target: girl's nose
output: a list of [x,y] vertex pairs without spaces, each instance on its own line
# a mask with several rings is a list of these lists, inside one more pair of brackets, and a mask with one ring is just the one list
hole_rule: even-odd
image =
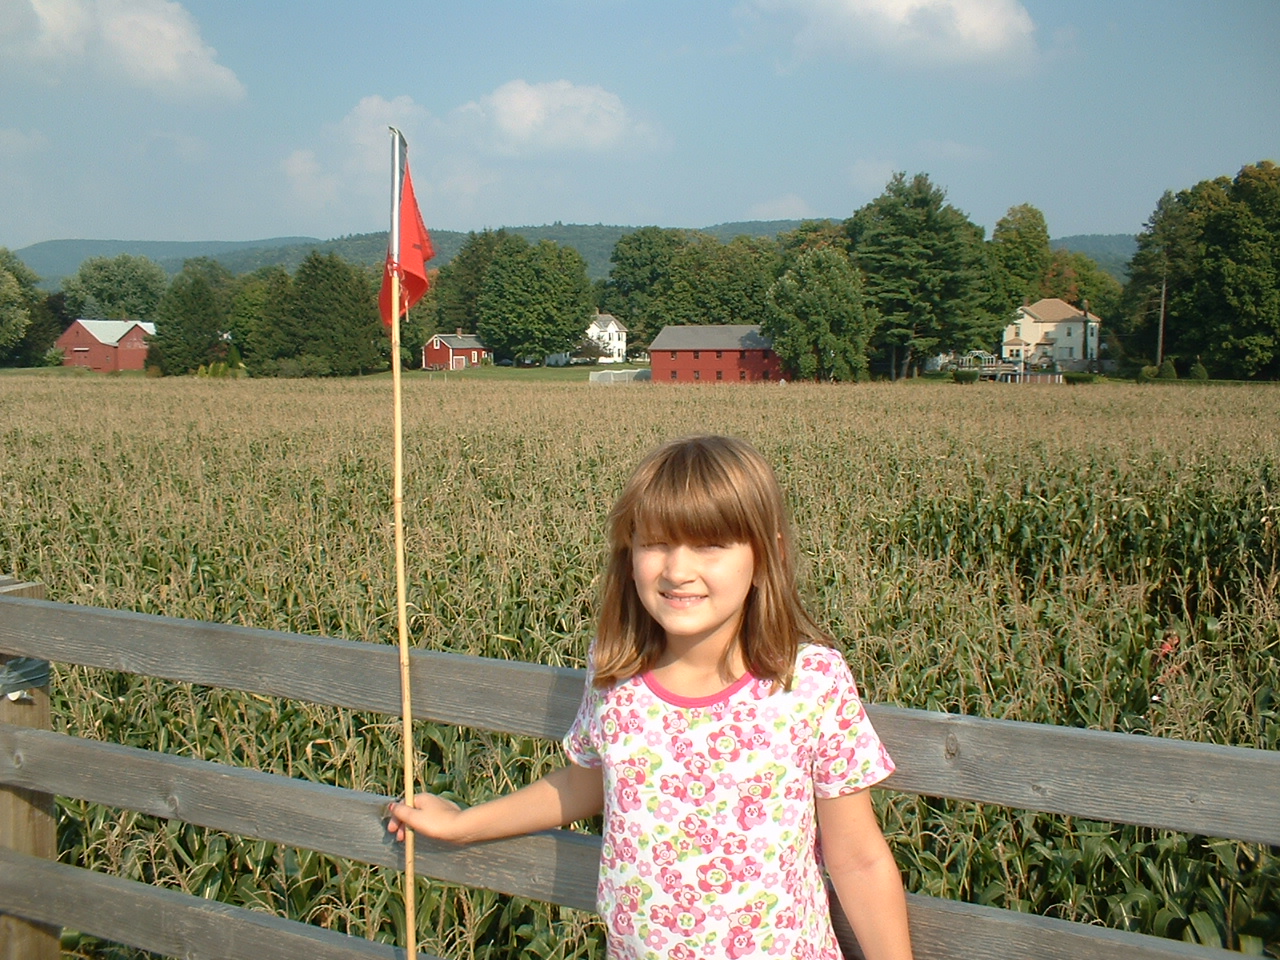
[[666,552],[663,572],[666,579],[673,583],[682,583],[692,578],[690,563],[692,552],[687,545],[680,544],[670,546]]

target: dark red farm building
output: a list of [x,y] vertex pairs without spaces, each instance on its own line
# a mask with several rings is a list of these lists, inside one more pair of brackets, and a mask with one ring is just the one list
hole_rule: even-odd
[[147,322],[124,320],[77,319],[55,340],[55,347],[63,352],[63,365],[85,367],[93,370],[106,372],[145,369],[148,352],[148,338],[155,334],[155,326]]
[[454,334],[436,334],[423,346],[422,369],[433,370],[455,370],[478,365],[492,360],[492,354],[476,336],[462,333],[460,329]]
[[657,382],[742,382],[778,380],[782,377],[781,362],[772,349],[770,339],[762,334],[758,325],[682,325],[664,327],[651,343],[649,349],[652,381]]

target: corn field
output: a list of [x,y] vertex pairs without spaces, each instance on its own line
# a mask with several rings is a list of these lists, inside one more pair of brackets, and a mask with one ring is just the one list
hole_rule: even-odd
[[[604,548],[603,516],[633,465],[656,442],[694,432],[726,432],[751,440],[774,463],[794,513],[806,595],[815,615],[841,642],[868,699],[909,707],[1280,750],[1280,391],[1273,386],[1102,383],[1079,387],[917,382],[834,385],[686,386],[496,381],[463,377],[405,380],[406,510],[411,638],[417,647],[580,667],[589,640]],[[390,381],[229,381],[31,374],[0,375],[0,573],[45,583],[52,600],[382,643],[395,642]],[[909,890],[1280,957],[1280,856],[1258,845],[880,791],[879,809]],[[55,727],[74,734],[384,793],[399,792],[399,740],[393,719],[101,671],[62,667],[54,673]],[[59,855],[67,862],[266,910],[371,939],[400,942],[404,920],[397,876],[370,867],[71,800],[59,800]],[[418,898],[421,948],[452,958],[601,957],[604,935],[592,915],[486,892],[425,882]],[[468,803],[511,788],[559,763],[557,745],[419,724],[420,783]],[[68,931],[67,956],[120,959],[140,954]]]

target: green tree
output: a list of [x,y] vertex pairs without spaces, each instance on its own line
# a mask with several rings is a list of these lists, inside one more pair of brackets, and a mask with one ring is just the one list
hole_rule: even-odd
[[6,360],[15,354],[27,333],[32,320],[33,309],[42,299],[36,288],[39,280],[38,276],[7,248],[0,247],[0,361]]
[[1019,306],[1046,295],[1043,291],[1045,279],[1049,273],[1052,256],[1047,225],[1042,212],[1031,204],[1020,204],[1009,209],[996,225],[987,248],[991,266],[992,311],[1006,318]]
[[1119,316],[1123,289],[1119,281],[1101,268],[1094,259],[1083,253],[1060,249],[1054,251],[1041,288],[1041,296],[1058,298],[1082,308],[1087,302],[1090,312],[1107,322]]
[[351,376],[386,369],[390,355],[390,344],[377,309],[377,292],[367,272],[332,253],[322,254],[313,250],[303,261],[294,278],[294,318],[303,339],[299,357],[305,374]]
[[457,330],[473,334],[477,331],[479,323],[479,302],[485,276],[498,246],[507,235],[505,230],[492,231],[487,229],[479,233],[470,232],[458,253],[440,269],[434,282],[435,330],[451,332]]
[[301,352],[303,337],[297,318],[293,295],[293,279],[284,267],[272,264],[240,277],[232,298],[227,324],[232,340],[249,372],[256,376],[271,375],[278,372],[278,361],[295,357]]
[[[1243,167],[1234,179],[1223,177],[1202,181],[1187,189],[1163,196],[1138,239],[1138,250],[1130,264],[1130,279],[1124,289],[1124,347],[1135,358],[1156,358],[1157,351],[1185,358],[1198,355],[1211,375],[1230,378],[1280,378],[1280,167],[1266,161]],[[1166,306],[1163,325],[1159,306],[1162,287]]]
[[232,278],[229,272],[214,260],[198,258],[186,262],[161,299],[155,311],[156,334],[151,342],[148,362],[157,366],[167,375],[179,375],[194,372],[201,366],[226,361],[229,344],[228,317],[232,288]]
[[846,255],[835,245],[822,245],[801,253],[793,266],[776,281],[769,294],[770,315],[762,330],[772,338],[774,350],[794,376],[805,379],[846,381],[866,379],[868,372],[868,351],[872,328],[865,309],[861,278]]
[[62,287],[67,299],[69,308],[76,317],[107,319],[128,319],[148,321],[156,319],[157,308],[169,285],[169,278],[158,264],[146,257],[121,254],[113,258],[101,257],[89,258],[81,264],[76,274],[64,280]]
[[945,192],[921,172],[908,181],[904,173],[896,173],[883,194],[855,213],[846,223],[856,265],[864,274],[868,301],[879,321],[876,343],[883,350],[893,377],[904,376],[934,353],[991,346],[1006,318],[995,315],[985,301],[984,290],[988,283],[988,270],[981,229],[945,200]]
[[544,240],[532,247],[523,237],[513,234],[502,239],[495,250],[481,291],[478,333],[485,344],[499,357],[519,360],[572,351],[580,342],[592,316],[594,301],[584,259],[576,250]]
[[647,346],[667,321],[663,312],[663,303],[671,288],[672,260],[687,241],[684,231],[648,226],[622,236],[615,245],[610,259],[612,266],[604,292],[600,299],[602,308],[618,317],[628,329],[628,346]]
[[693,234],[676,252],[670,263],[669,287],[659,302],[658,312],[667,324],[763,324],[769,316],[768,294],[778,273],[779,257],[776,244],[764,238],[737,236],[727,244],[708,234]]
[[778,235],[777,242],[783,265],[787,269],[791,268],[800,255],[810,251],[826,247],[831,247],[847,255],[849,251],[849,238],[842,222],[827,219],[803,221],[796,229]]

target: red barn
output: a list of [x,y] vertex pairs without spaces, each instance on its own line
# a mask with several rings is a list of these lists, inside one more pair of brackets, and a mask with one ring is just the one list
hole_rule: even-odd
[[455,334],[436,334],[423,346],[422,369],[433,370],[447,370],[464,369],[469,366],[475,366],[492,360],[491,352],[487,350],[478,338],[473,335],[465,334],[459,329]]
[[55,340],[55,346],[63,352],[63,365],[80,366],[99,371],[144,370],[148,353],[148,338],[154,336],[155,328],[153,323],[125,320],[78,319]]
[[664,327],[651,343],[649,349],[652,381],[657,382],[743,382],[777,380],[782,376],[781,362],[771,347],[771,340],[762,334],[758,325],[684,325]]

